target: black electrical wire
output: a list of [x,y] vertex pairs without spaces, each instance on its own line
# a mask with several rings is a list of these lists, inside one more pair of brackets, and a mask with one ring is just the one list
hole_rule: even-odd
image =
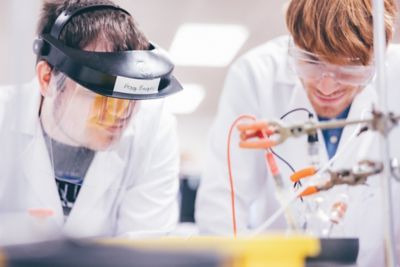
[[[280,117],[280,120],[284,119],[287,116],[294,112],[303,111],[307,112],[310,119],[311,118],[314,116],[313,113],[306,108],[296,108],[291,110],[290,110]],[[275,156],[289,167],[293,173],[296,172],[294,168],[291,164],[278,154],[271,148],[270,149],[271,153],[275,155]],[[300,185],[302,184],[299,181]]]
[[[306,108],[296,108],[287,112],[280,117],[280,120],[284,119],[287,116],[295,112],[302,111],[304,111],[308,113],[308,117],[311,119],[314,116],[312,112]],[[296,171],[292,165],[286,160],[278,154],[271,148],[269,148],[269,149],[273,155],[274,155],[280,160],[288,166],[293,173],[297,172]],[[300,186],[302,186],[301,181],[298,181],[293,184],[294,188],[296,188]]]
[[306,108],[297,108],[293,109],[289,111],[280,117],[280,120],[284,119],[287,116],[294,112],[300,111],[304,111],[308,113],[309,117],[309,118],[313,118],[314,114],[313,116],[313,113]]
[[282,157],[275,152],[272,148],[269,148],[270,152],[274,155],[280,160],[284,163],[290,168],[293,173],[295,173],[296,172],[292,165]]

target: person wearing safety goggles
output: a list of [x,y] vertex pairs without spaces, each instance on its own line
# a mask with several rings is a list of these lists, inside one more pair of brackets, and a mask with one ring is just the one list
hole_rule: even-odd
[[[237,131],[232,136],[230,154],[231,171],[233,178],[235,201],[231,200],[231,194],[226,147],[230,126],[242,114],[253,114],[257,119],[274,120],[281,118],[284,124],[302,123],[309,120],[320,121],[336,119],[358,119],[368,116],[379,96],[373,86],[375,71],[373,56],[373,45],[372,2],[363,0],[291,0],[286,11],[286,24],[291,36],[280,37],[266,43],[242,56],[231,66],[226,79],[217,114],[210,132],[207,160],[197,197],[195,218],[201,232],[211,234],[231,234],[236,228],[238,235],[256,229],[281,207],[276,195],[278,183],[274,183],[274,175],[265,161],[265,151],[240,149]],[[338,186],[317,196],[296,200],[291,207],[294,222],[291,227],[301,231],[327,237],[354,237],[360,241],[360,252],[358,256],[358,266],[383,266],[382,219],[379,179],[370,178],[367,186]],[[377,133],[367,132],[353,139],[357,126],[318,131],[318,136],[291,138],[272,149],[289,164],[276,158],[278,172],[281,176],[284,190],[295,193],[290,176],[295,171],[313,165],[317,168],[324,166],[339,151],[343,151],[330,166],[333,170],[353,167],[359,161],[379,156]],[[397,12],[394,0],[385,0],[385,21],[386,43],[392,39],[394,23]],[[342,221],[333,227],[329,220],[332,208],[344,193],[348,207]],[[269,230],[290,228],[283,215],[270,225]]]
[[330,118],[334,118],[338,116],[350,106],[357,94],[367,86],[373,78],[374,74],[374,65],[371,57],[364,59],[364,64],[362,58],[338,58],[334,57],[331,59],[322,57],[301,48],[292,41],[289,41],[288,57],[292,68],[301,81],[313,108],[319,117]]
[[[5,225],[6,220],[1,220],[0,228],[15,227],[29,230],[30,235],[11,236],[8,241],[23,242],[44,238],[43,227],[52,238],[58,233],[74,237],[108,236],[129,233],[133,235],[163,234],[173,230],[178,218],[177,200],[179,157],[174,119],[163,111],[163,98],[183,89],[172,74],[174,66],[163,50],[150,43],[137,27],[130,14],[110,1],[80,0],[44,1],[38,25],[38,35],[33,48],[37,56],[36,72],[38,78],[31,83],[2,90],[5,96],[0,104],[4,109],[0,116],[0,142],[2,149],[0,160],[0,215],[19,216],[22,226]],[[45,217],[41,227],[37,228],[37,217]]]

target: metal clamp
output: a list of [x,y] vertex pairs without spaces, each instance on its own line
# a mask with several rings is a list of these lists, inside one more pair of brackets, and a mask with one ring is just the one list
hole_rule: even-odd
[[[357,185],[366,184],[368,177],[381,173],[383,170],[383,163],[369,160],[361,160],[356,166],[351,169],[344,169],[336,171],[328,170],[329,177],[328,181],[312,186],[307,187],[306,189],[301,192],[299,196],[302,197],[314,194],[318,192],[328,190],[337,185],[348,185],[353,186]],[[305,176],[300,178],[306,178]]]
[[372,112],[373,117],[368,119],[348,120],[335,120],[320,122],[308,121],[299,124],[287,125],[280,121],[274,120],[269,121],[261,120],[245,124],[239,124],[237,128],[239,130],[241,140],[239,144],[241,148],[260,149],[266,149],[281,144],[291,137],[298,137],[304,135],[315,134],[318,129],[323,129],[342,128],[348,125],[363,124],[362,131],[370,129],[377,131],[386,136],[393,128],[399,124],[400,116],[395,116],[392,112],[385,114],[374,109]]

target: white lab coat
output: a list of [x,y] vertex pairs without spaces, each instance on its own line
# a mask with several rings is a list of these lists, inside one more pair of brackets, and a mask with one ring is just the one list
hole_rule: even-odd
[[[46,224],[60,229],[63,234],[74,237],[85,237],[118,235],[128,233],[141,235],[166,233],[174,229],[178,218],[178,206],[177,202],[179,161],[177,138],[175,128],[176,124],[173,117],[160,112],[158,100],[143,103],[135,118],[134,128],[126,132],[116,150],[101,152],[97,152],[85,178],[81,190],[70,214],[65,221],[51,165],[39,124],[38,115],[40,96],[38,85],[36,81],[19,87],[0,88],[0,144],[3,151],[0,155],[0,217],[26,218],[27,210],[34,208],[46,208],[55,212]],[[0,228],[6,233],[5,227],[12,228],[0,222]]]
[[[249,52],[232,65],[226,79],[216,118],[210,131],[208,149],[205,168],[196,201],[196,221],[201,232],[207,234],[232,234],[232,224],[231,205],[226,154],[226,146],[229,127],[236,117],[242,114],[252,114],[261,119],[277,119],[288,111],[300,107],[306,108],[315,113],[299,80],[290,69],[287,56],[288,37],[279,37]],[[231,158],[236,196],[236,213],[238,232],[243,234],[249,229],[257,227],[273,214],[280,206],[275,197],[275,186],[264,160],[264,153],[259,150],[245,150],[238,147],[237,133],[231,144]],[[334,188],[324,194],[326,200],[330,203],[342,193],[348,193],[350,203],[342,226],[334,228],[331,236],[360,237],[361,249],[358,260],[359,266],[383,266],[382,247],[383,230],[380,197],[379,178],[375,176],[368,180],[369,186],[358,186],[354,187],[340,186]],[[352,146],[333,164],[332,169],[350,168],[361,159],[374,159],[380,157],[377,151],[378,135],[372,132],[366,132],[354,140]],[[307,153],[307,136],[292,138],[274,148],[276,152],[289,162],[297,170],[309,166],[311,161]],[[367,86],[354,100],[347,119],[359,119],[363,113],[368,112],[379,97],[372,86]],[[358,126],[346,126],[343,131],[338,148],[339,152]],[[319,132],[319,157],[322,167],[328,160],[323,136]],[[277,159],[278,165],[288,188],[294,187],[289,180],[291,172],[289,168]],[[300,111],[286,117],[285,122],[290,123],[308,120],[307,113]],[[271,229],[286,229],[286,223],[282,216],[273,224]]]

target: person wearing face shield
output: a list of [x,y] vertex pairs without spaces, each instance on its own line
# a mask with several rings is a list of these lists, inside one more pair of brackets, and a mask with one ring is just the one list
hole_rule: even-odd
[[[279,37],[252,50],[233,63],[227,75],[217,114],[211,129],[208,145],[207,160],[197,196],[195,217],[202,234],[232,234],[236,228],[232,217],[236,216],[237,234],[245,234],[259,227],[281,207],[276,195],[276,185],[271,172],[265,162],[265,151],[240,149],[238,133],[232,134],[230,157],[235,195],[234,212],[232,206],[226,146],[231,125],[241,114],[250,114],[259,119],[273,120],[283,117],[283,122],[289,124],[305,122],[311,119],[317,121],[329,121],[335,119],[347,119],[351,120],[370,117],[373,105],[378,103],[378,93],[373,86],[374,80],[372,1],[356,0],[291,0],[286,11],[286,23],[290,36]],[[368,180],[368,186],[338,186],[313,198],[298,199],[291,205],[297,230],[325,237],[350,237],[359,239],[358,266],[384,266],[383,247],[383,228],[379,178],[375,177]],[[294,191],[290,176],[293,172],[307,167],[315,163],[313,157],[319,160],[317,168],[325,165],[338,151],[344,150],[330,167],[334,169],[352,168],[360,160],[379,158],[378,134],[370,131],[352,139],[358,126],[348,127],[318,131],[317,155],[310,155],[308,136],[292,138],[273,148],[278,155],[289,163],[290,167],[282,161],[276,160],[283,180],[283,186],[289,191]],[[395,1],[385,0],[385,27],[387,44],[392,40],[394,23],[397,13]],[[345,194],[348,208],[340,224],[332,227],[329,218],[331,209],[339,198]],[[288,229],[288,225],[283,215],[271,224],[269,230]],[[396,52],[389,46],[387,58]],[[398,82],[393,82],[388,88],[392,87]],[[351,145],[347,142],[352,137]]]
[[[37,56],[36,72],[37,76],[34,82],[21,86],[2,89],[0,122],[2,154],[0,158],[0,216],[15,216],[32,223],[32,217],[45,217],[47,227],[70,237],[95,237],[119,235],[128,233],[142,235],[164,234],[173,230],[178,218],[178,206],[177,202],[179,157],[174,119],[163,111],[163,98],[181,90],[181,86],[172,74],[174,66],[163,50],[150,43],[137,27],[130,14],[110,1],[78,0],[44,1],[38,25],[38,35],[33,48]],[[3,230],[17,227],[12,225],[5,225],[6,220],[2,220],[0,226]],[[17,232],[32,228],[21,226]]]

